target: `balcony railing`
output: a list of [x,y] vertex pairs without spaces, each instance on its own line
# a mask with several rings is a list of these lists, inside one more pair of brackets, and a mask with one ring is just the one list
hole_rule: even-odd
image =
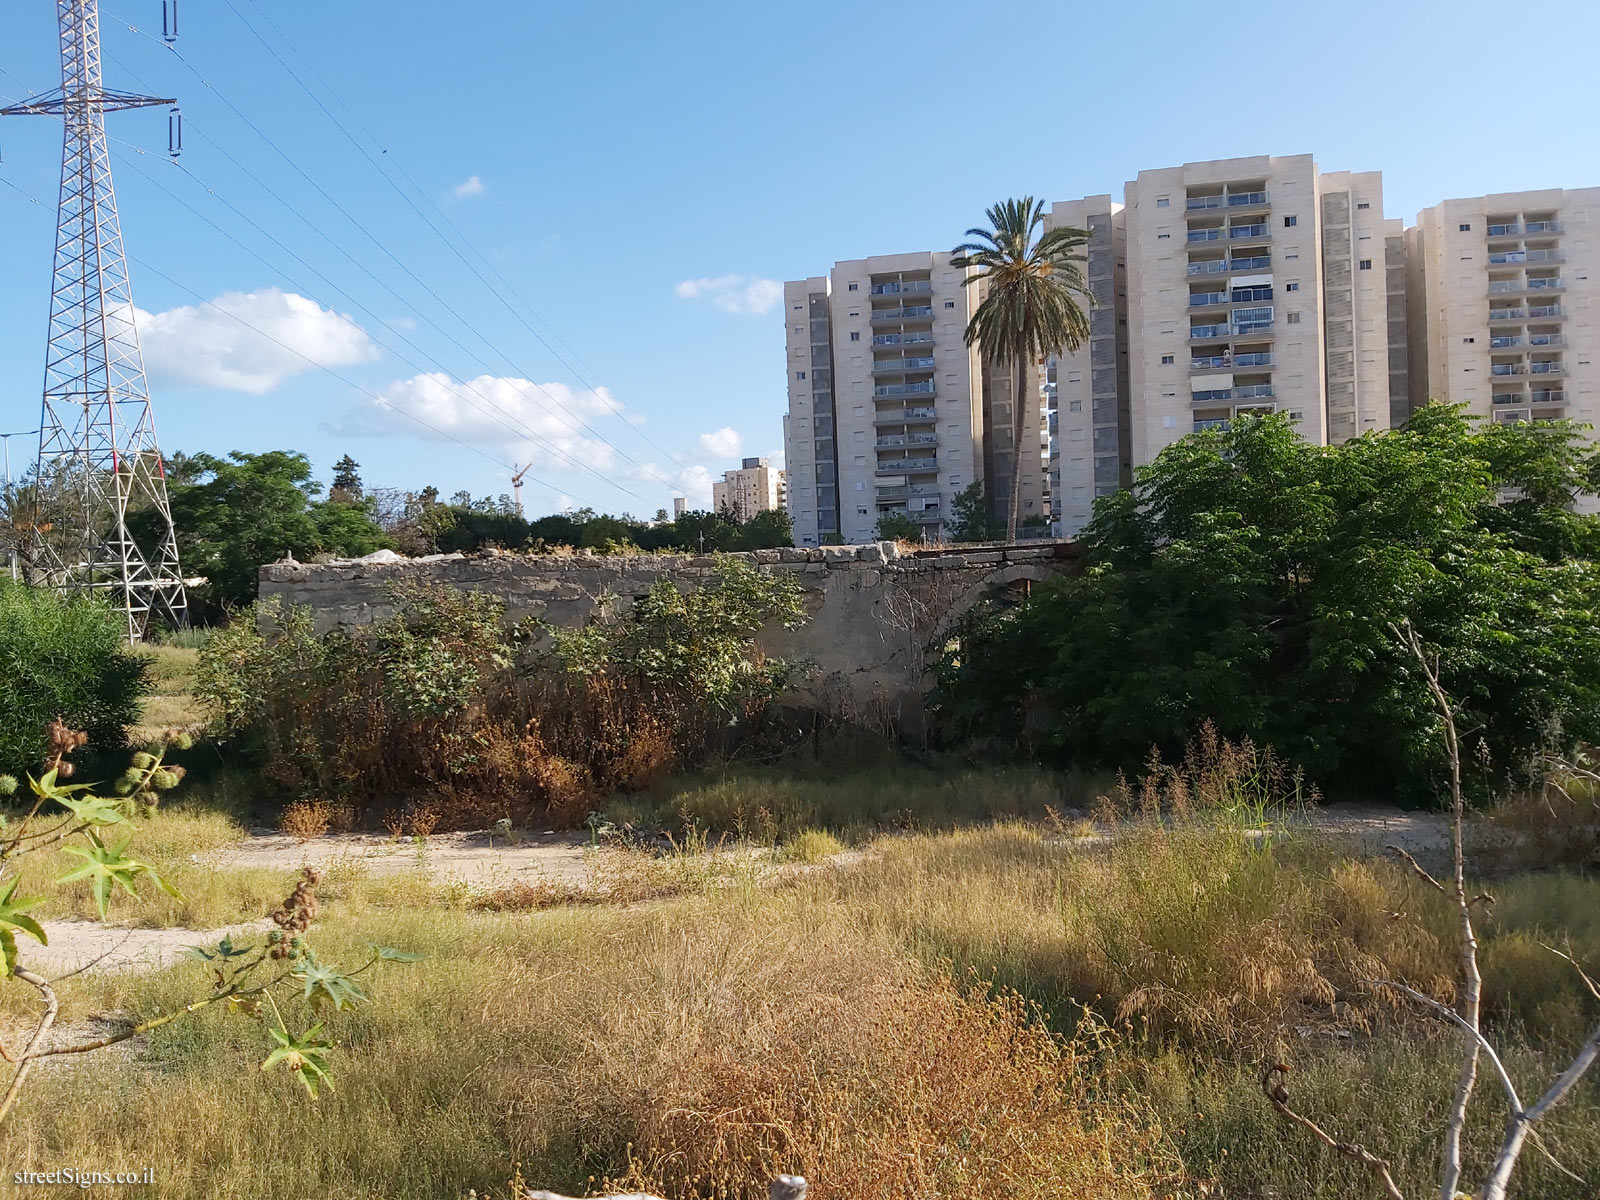
[[1225,231],[1220,227],[1193,229],[1187,230],[1187,243],[1218,241],[1223,239]]
[[872,366],[873,372],[896,372],[914,370],[925,370],[932,369],[934,365],[933,355],[916,357],[906,357],[898,359],[890,359],[874,360]]
[[1518,363],[1491,363],[1491,375],[1501,377],[1520,375],[1524,373],[1522,365]]
[[1269,383],[1262,384],[1244,385],[1235,388],[1235,396],[1240,399],[1261,398],[1274,396],[1273,386]]
[[913,522],[920,524],[936,524],[942,520],[942,511],[936,507],[926,507],[920,510],[908,510],[908,515]]
[[1217,209],[1223,207],[1225,199],[1221,194],[1216,195],[1198,196],[1187,197],[1185,209],[1190,210]]
[[930,421],[935,419],[936,413],[932,407],[910,407],[902,409],[880,410],[874,413],[874,424],[897,424],[918,421]]
[[885,488],[881,487],[876,490],[876,501],[880,504],[903,500],[909,496],[910,488],[906,486],[897,486]]
[[1231,355],[1219,355],[1191,357],[1191,370],[1204,370],[1231,367]]
[[1202,275],[1226,273],[1230,268],[1227,260],[1217,259],[1192,262],[1188,265],[1187,275]]
[[1269,285],[1258,285],[1249,287],[1232,288],[1229,302],[1237,304],[1256,304],[1270,302],[1273,298],[1273,288]]
[[1525,401],[1524,394],[1520,392],[1498,393],[1492,395],[1492,405],[1506,405],[1522,403]]
[[1228,303],[1228,298],[1226,292],[1207,292],[1205,293],[1191,293],[1189,297],[1189,308],[1214,306]]
[[1231,226],[1227,232],[1230,239],[1253,239],[1269,237],[1269,227],[1264,223],[1256,223],[1248,225],[1241,225]]
[[1527,261],[1527,251],[1509,251],[1507,252],[1491,253],[1488,257],[1489,263],[1493,265],[1514,264],[1519,264]]
[[1491,280],[1488,285],[1488,293],[1491,295],[1522,291],[1524,286],[1521,280]]
[[1533,404],[1554,404],[1565,403],[1566,399],[1564,390],[1554,389],[1536,389],[1531,392],[1530,399]]
[[1231,259],[1230,268],[1235,271],[1259,270],[1271,268],[1271,256],[1261,255],[1241,257],[1235,256]]
[[1268,203],[1268,193],[1264,191],[1253,191],[1241,193],[1228,193],[1227,204],[1232,207],[1259,205]]
[[1500,337],[1490,337],[1490,349],[1506,349],[1524,345],[1522,338],[1513,336],[1502,336]]
[[906,333],[894,333],[874,335],[872,342],[873,346],[931,344],[934,336],[929,332],[908,332]]
[[1566,279],[1559,277],[1530,277],[1527,281],[1527,287],[1530,291],[1553,290],[1563,290],[1566,286]]
[[1269,352],[1251,352],[1233,355],[1233,364],[1237,367],[1262,367],[1271,366],[1273,362],[1273,355]]
[[1563,334],[1543,333],[1541,334],[1529,334],[1527,341],[1528,346],[1541,347],[1558,347],[1566,345],[1566,339]]
[[913,445],[935,445],[939,442],[937,435],[930,433],[920,433],[918,434],[888,435],[880,436],[876,439],[876,446],[880,448]]
[[1529,235],[1559,233],[1563,232],[1563,223],[1558,220],[1547,220],[1545,221],[1527,221],[1524,226],[1524,233]]
[[1201,432],[1210,430],[1227,431],[1231,428],[1231,420],[1226,418],[1218,419],[1196,419],[1193,424],[1194,432]]
[[934,381],[930,381],[893,385],[879,385],[874,388],[874,395],[887,397],[909,395],[932,395],[935,391]]
[[1191,392],[1191,402],[1195,404],[1220,402],[1231,400],[1233,395],[1232,388],[1226,388]]
[[1557,249],[1530,249],[1525,252],[1527,262],[1565,262],[1564,251]]
[[1533,375],[1561,375],[1566,373],[1565,364],[1560,362],[1533,362],[1528,365],[1528,374]]
[[1197,340],[1226,337],[1230,335],[1230,328],[1226,323],[1220,324],[1192,325],[1189,334],[1190,340]]
[[1558,304],[1530,306],[1527,310],[1527,315],[1531,318],[1539,319],[1554,318],[1560,318],[1565,316],[1564,309]]
[[1490,309],[1489,317],[1491,321],[1517,320],[1525,318],[1528,314],[1525,309],[1518,307],[1512,308]]
[[884,295],[931,292],[932,288],[931,281],[902,281],[889,283],[875,284],[871,286],[871,295]]
[[891,460],[879,460],[876,466],[876,474],[888,474],[935,471],[938,469],[938,460],[932,457],[927,458],[910,458]]
[[1517,223],[1499,223],[1487,225],[1487,236],[1492,237],[1516,236],[1522,231]]
[[873,309],[870,316],[872,320],[895,320],[931,316],[933,311],[931,305],[925,306],[909,306],[893,309]]
[[1268,319],[1237,323],[1233,327],[1235,334],[1240,336],[1267,332],[1273,329],[1273,319]]

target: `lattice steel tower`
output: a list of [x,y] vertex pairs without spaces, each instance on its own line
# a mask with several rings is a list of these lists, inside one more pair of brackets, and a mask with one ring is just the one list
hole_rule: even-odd
[[[125,614],[130,641],[142,638],[152,618],[184,625],[187,610],[161,456],[158,448],[113,186],[103,118],[106,112],[176,103],[171,99],[136,95],[102,87],[98,0],[57,0],[62,72],[61,89],[0,111],[0,115],[53,114],[64,120],[64,142],[37,475],[38,496],[48,489],[71,498],[49,538],[39,532],[48,524],[36,518],[33,539],[34,579],[65,589],[105,591]],[[153,539],[148,558],[129,534],[128,515],[153,509]]]

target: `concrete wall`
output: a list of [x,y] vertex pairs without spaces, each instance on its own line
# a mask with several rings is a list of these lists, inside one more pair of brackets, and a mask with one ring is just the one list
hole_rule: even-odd
[[[809,663],[794,689],[794,700],[852,719],[916,730],[921,725],[927,643],[994,585],[1023,587],[1074,567],[1079,547],[1071,542],[1032,543],[1013,547],[980,547],[901,554],[895,543],[760,551],[733,555],[766,571],[790,575],[802,586],[809,622],[795,630],[769,629],[759,640],[766,653]],[[715,577],[717,555],[527,555],[502,552],[403,559],[384,552],[372,559],[316,564],[281,562],[260,569],[260,595],[310,607],[318,631],[365,624],[394,613],[393,584],[419,580],[494,594],[506,602],[508,619],[533,617],[560,627],[582,626],[596,614],[602,597],[615,596],[619,612],[663,577],[687,590]]]

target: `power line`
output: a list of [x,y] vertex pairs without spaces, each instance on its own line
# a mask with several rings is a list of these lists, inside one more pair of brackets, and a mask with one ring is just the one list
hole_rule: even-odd
[[[131,22],[108,12],[109,16],[125,25],[130,31],[155,41],[169,51],[211,92],[358,231],[447,312],[474,334],[494,353],[508,363],[512,370],[528,378],[531,385],[545,395],[559,412],[560,402],[532,378],[533,373],[522,368],[480,334],[458,311],[378,239],[331,194],[308,173],[183,55],[175,46],[163,42]],[[583,420],[577,417],[578,427],[636,466],[643,465]]]
[[[430,362],[431,366],[412,359],[381,338],[368,333],[369,337],[405,364],[420,372],[436,369],[452,374],[411,339],[388,326],[378,314],[357,300],[311,263],[289,248],[252,218],[203,181],[183,163],[160,158],[144,148],[121,141],[138,156],[168,162],[188,176],[201,188],[342,297],[346,303],[366,314],[376,325],[391,329],[399,339]],[[471,381],[463,379],[461,384],[483,399],[489,408],[476,404],[471,405],[511,433],[543,446],[553,456],[636,499],[642,497],[581,461],[514,417]],[[139,164],[137,157],[133,161],[143,175],[173,200],[271,270],[282,272],[287,282],[314,301],[311,291],[176,193]]]

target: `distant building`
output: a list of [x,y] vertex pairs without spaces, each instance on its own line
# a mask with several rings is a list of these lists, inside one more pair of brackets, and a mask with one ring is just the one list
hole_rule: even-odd
[[674,519],[684,516],[688,509],[686,497],[676,495],[673,499],[673,509]]
[[741,521],[748,521],[759,512],[784,507],[787,497],[784,471],[773,469],[766,457],[750,457],[742,460],[742,468],[725,472],[722,480],[713,483],[713,507],[715,511],[729,513]]

